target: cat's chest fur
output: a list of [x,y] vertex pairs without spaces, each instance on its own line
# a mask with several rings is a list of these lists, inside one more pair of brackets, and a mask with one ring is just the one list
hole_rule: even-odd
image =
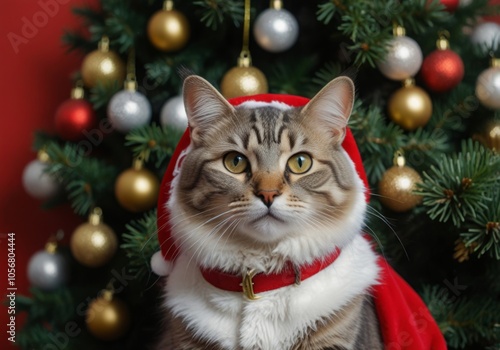
[[[298,285],[281,288],[261,294],[259,300],[248,300],[240,292],[229,292],[217,289],[204,280],[198,267],[186,256],[180,256],[166,286],[167,297],[166,302],[173,319],[172,324],[185,328],[177,331],[194,342],[185,349],[198,349],[194,344],[201,341],[200,349],[208,349],[209,344],[215,349],[270,349],[323,349],[323,347],[315,347],[313,343],[334,342],[327,345],[345,346],[349,350],[355,344],[359,325],[362,315],[363,300],[372,285],[376,283],[377,273],[376,255],[372,251],[368,243],[362,236],[358,236],[344,249],[336,262]],[[171,344],[167,338],[162,349],[180,349],[179,344],[175,345],[176,339]],[[176,330],[171,330],[174,336]]]

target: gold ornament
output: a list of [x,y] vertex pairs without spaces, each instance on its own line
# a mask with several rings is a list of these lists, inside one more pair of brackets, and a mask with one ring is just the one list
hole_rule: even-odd
[[147,30],[148,36],[151,42],[157,49],[168,52],[178,50],[185,46],[190,36],[190,28],[189,23],[185,16],[180,12],[173,9],[173,0],[165,0],[162,10],[156,12],[149,21]]
[[105,35],[98,44],[98,49],[86,55],[82,63],[81,73],[84,84],[88,87],[94,87],[99,83],[106,85],[110,85],[115,82],[122,83],[125,78],[125,65],[120,57],[114,52],[109,50],[109,40]]
[[258,68],[251,66],[251,60],[249,55],[247,56],[243,55],[238,60],[238,66],[230,69],[224,76],[221,82],[221,91],[223,96],[227,99],[240,96],[244,96],[267,93],[268,91],[268,85],[266,77]]
[[115,185],[115,194],[120,205],[131,212],[141,212],[150,209],[156,205],[159,191],[160,184],[158,178],[150,171],[143,168],[143,163],[141,159],[136,159],[134,163],[133,167],[122,172],[117,179]]
[[77,227],[72,236],[70,242],[70,248],[73,255],[78,262],[88,267],[99,267],[107,263],[114,255],[117,249],[118,244],[116,235],[112,229],[107,225],[101,222],[102,216],[102,212],[100,208],[94,208],[89,217],[89,222],[81,225]]
[[125,335],[130,327],[130,313],[126,304],[122,301],[114,297],[112,291],[105,290],[102,295],[91,302],[88,307],[86,313],[86,325],[90,333],[99,339],[108,341],[115,340]]
[[412,193],[415,189],[416,183],[422,182],[422,179],[418,173],[413,169],[405,165],[405,159],[399,151],[395,157],[394,166],[390,168],[384,173],[382,178],[379,183],[379,190],[380,200],[385,207],[397,212],[404,212],[409,210],[420,204],[422,200],[421,196]]
[[223,77],[221,83],[221,92],[224,97],[228,99],[240,96],[247,96],[257,94],[268,93],[268,85],[266,77],[259,69],[252,66],[251,56],[249,49],[249,34],[251,9],[250,4],[250,0],[245,0],[244,24],[243,33],[243,43],[241,52],[237,62],[237,66],[230,69]]
[[487,122],[480,133],[474,134],[473,138],[481,142],[485,146],[494,151],[500,154],[500,120],[491,120]]
[[391,97],[388,103],[388,113],[392,121],[399,125],[404,129],[410,131],[426,125],[432,114],[432,102],[428,94],[422,89],[414,85],[414,79],[406,79],[403,87],[395,92]]

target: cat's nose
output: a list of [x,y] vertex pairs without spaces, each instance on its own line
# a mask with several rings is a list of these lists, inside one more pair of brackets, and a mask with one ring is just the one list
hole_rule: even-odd
[[261,198],[262,202],[269,208],[272,204],[274,200],[274,198],[280,195],[279,191],[277,190],[259,190],[256,194],[258,195],[257,196]]

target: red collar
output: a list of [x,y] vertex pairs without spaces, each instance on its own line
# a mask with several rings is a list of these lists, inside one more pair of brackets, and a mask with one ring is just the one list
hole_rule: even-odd
[[244,276],[227,273],[219,270],[201,268],[201,272],[205,280],[217,288],[228,291],[237,292],[243,292],[247,298],[252,300],[260,298],[256,294],[295,284],[300,284],[300,282],[314,275],[332,264],[342,252],[337,248],[326,257],[315,260],[312,264],[306,265],[296,268],[290,263],[280,272],[271,274],[257,273],[254,270],[248,271]]

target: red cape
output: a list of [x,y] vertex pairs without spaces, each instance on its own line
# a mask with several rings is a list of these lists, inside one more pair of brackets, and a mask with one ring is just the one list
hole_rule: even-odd
[[[378,262],[381,270],[379,279],[380,283],[373,287],[372,291],[383,340],[386,350],[446,350],[447,346],[440,330],[425,304],[414,290],[395,272],[385,259],[380,257]],[[164,258],[168,261],[173,261],[178,252],[177,248],[172,244],[167,244],[171,240],[168,213],[165,205],[168,201],[170,190],[170,186],[181,152],[187,148],[190,142],[188,129],[186,130],[173,154],[161,185],[158,203],[158,237]],[[297,96],[287,95],[265,94],[234,98],[228,101],[234,106],[250,100],[265,102],[277,101],[296,107],[306,105],[309,99]],[[342,145],[352,160],[359,175],[365,184],[365,188],[369,189],[367,178],[357,146],[351,131],[348,129]],[[366,194],[367,202],[369,199],[369,190]]]

